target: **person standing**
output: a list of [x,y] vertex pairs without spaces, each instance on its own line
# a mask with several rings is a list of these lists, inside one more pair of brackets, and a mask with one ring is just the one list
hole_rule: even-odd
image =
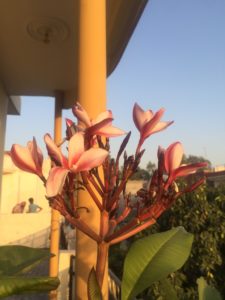
[[26,203],[27,202],[23,201],[19,203],[18,203],[13,207],[12,212],[13,213],[23,213],[26,205]]
[[29,198],[28,200],[30,204],[29,205],[28,209],[28,213],[36,213],[41,211],[42,209],[43,208],[34,203],[34,199],[33,198]]

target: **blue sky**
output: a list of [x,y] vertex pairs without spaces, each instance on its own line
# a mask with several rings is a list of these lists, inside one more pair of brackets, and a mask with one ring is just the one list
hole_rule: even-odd
[[[166,147],[171,143],[178,140],[182,142],[186,154],[200,155],[205,157],[211,161],[213,165],[225,165],[225,0],[151,0],[148,4],[131,40],[117,68],[107,80],[107,107],[112,110],[115,118],[114,124],[127,131],[132,130],[132,137],[127,152],[131,154],[139,135],[133,125],[132,116],[132,110],[134,102],[138,102],[144,109],[151,109],[155,111],[163,106],[166,110],[163,120],[175,120],[174,124],[164,131],[152,136],[144,145],[146,151],[142,164],[144,168],[148,161],[156,162],[156,153],[158,145]],[[24,144],[35,135],[42,146],[42,138],[45,132],[53,133],[53,100],[49,99],[24,97],[21,116],[7,116],[6,149],[9,149],[12,143]],[[115,153],[121,139],[113,141],[113,154]],[[64,116],[71,116],[70,112],[64,110]]]

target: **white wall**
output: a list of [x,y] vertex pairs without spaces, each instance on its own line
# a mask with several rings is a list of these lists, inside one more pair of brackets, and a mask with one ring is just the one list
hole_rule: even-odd
[[0,214],[0,230],[1,232],[0,245],[15,244],[19,244],[28,246],[33,247],[46,247],[49,245],[50,231],[50,224],[51,216],[49,212],[43,212],[38,213],[20,214]]
[[[3,214],[9,214],[12,212],[12,208],[18,203],[22,201],[26,201],[25,211],[27,211],[29,206],[28,200],[30,197],[34,198],[34,202],[43,208],[43,211],[46,212],[50,211],[50,208],[48,202],[45,197],[46,193],[43,183],[38,176],[30,173],[24,172],[15,167],[8,155],[5,155],[4,158],[3,172],[2,181],[2,188],[1,205],[0,212]],[[50,166],[50,160],[44,160],[43,171],[47,178]]]

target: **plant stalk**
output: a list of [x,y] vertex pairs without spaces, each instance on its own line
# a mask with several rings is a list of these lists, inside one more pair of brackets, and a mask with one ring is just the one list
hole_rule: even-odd
[[99,285],[102,290],[102,288],[103,282],[105,274],[106,266],[108,258],[108,256],[109,244],[104,242],[100,242],[102,243],[98,243],[97,259],[96,270],[96,274]]

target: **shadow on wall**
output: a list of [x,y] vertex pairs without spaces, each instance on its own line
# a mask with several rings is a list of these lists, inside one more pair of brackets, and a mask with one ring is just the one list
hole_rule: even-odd
[[42,230],[41,230],[25,237],[11,242],[8,244],[15,245],[22,245],[31,247],[36,248],[49,248],[50,240],[50,227],[47,228]]

